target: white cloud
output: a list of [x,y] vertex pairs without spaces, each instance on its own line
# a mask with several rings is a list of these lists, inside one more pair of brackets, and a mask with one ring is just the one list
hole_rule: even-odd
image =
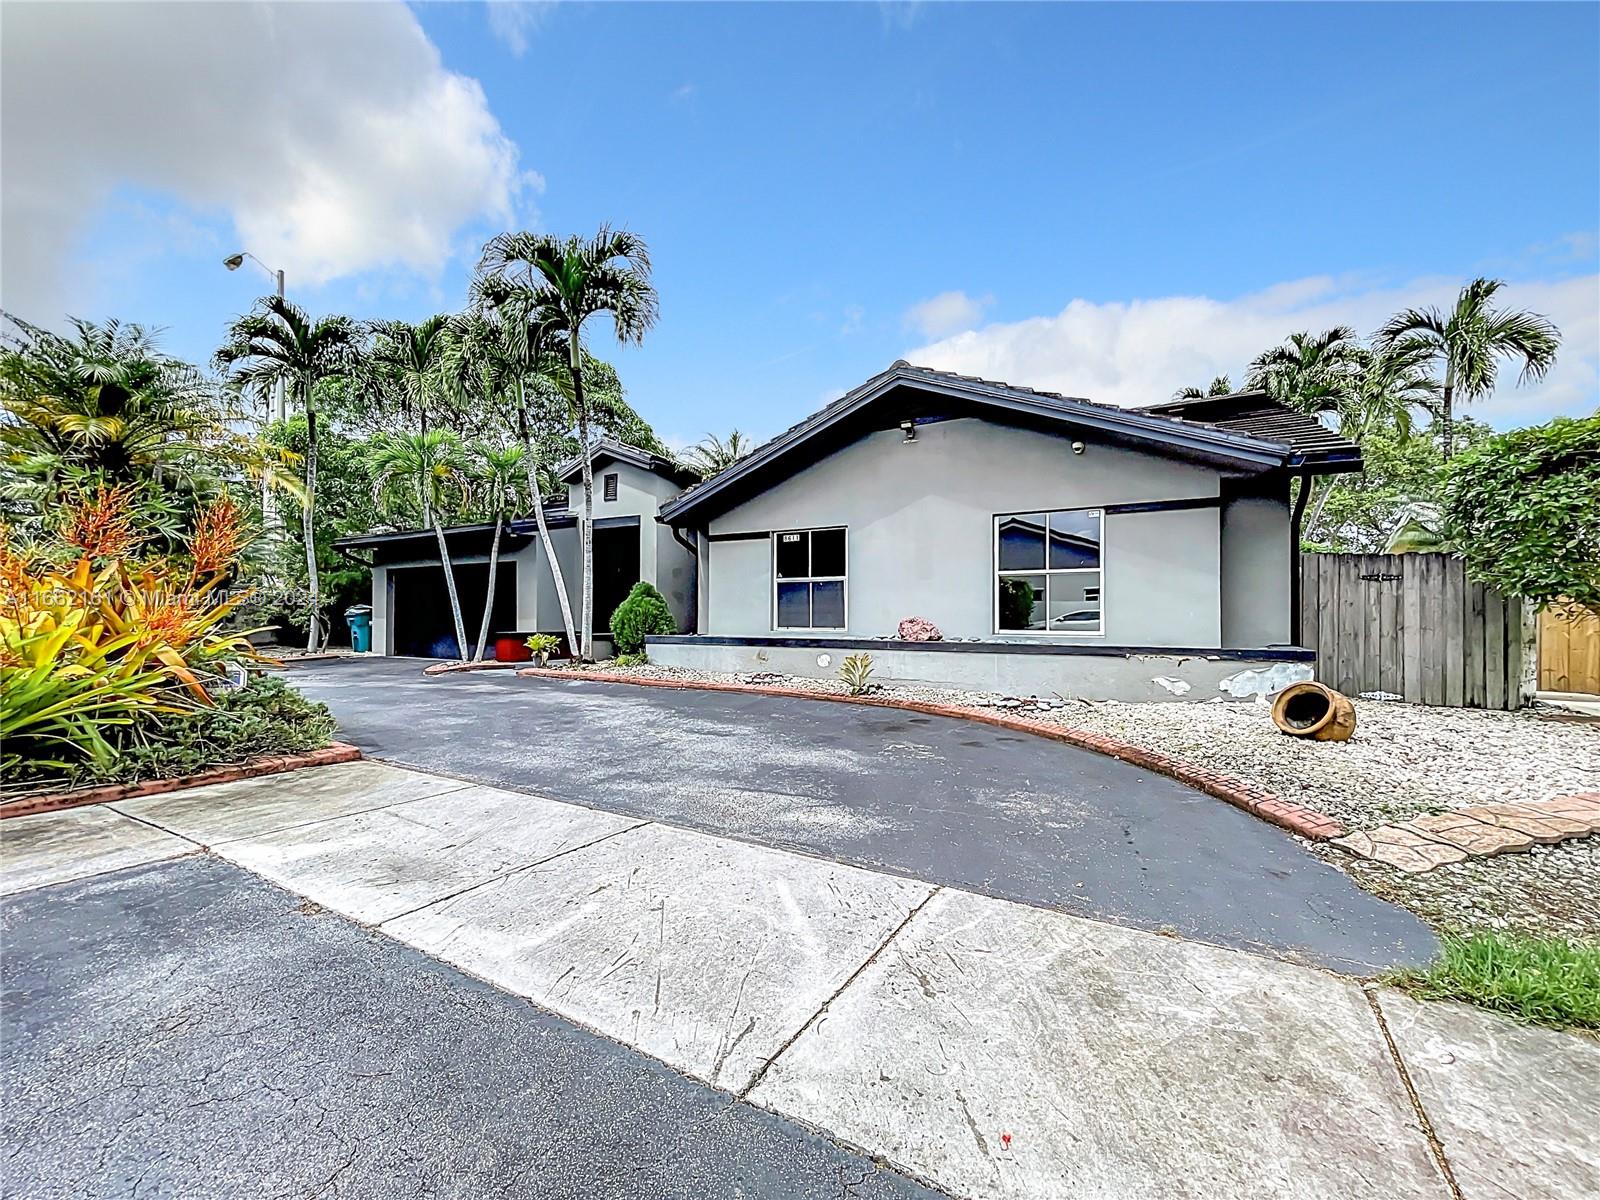
[[977,298],[969,297],[962,291],[947,291],[914,305],[905,313],[904,320],[906,325],[928,338],[937,338],[970,329],[980,321],[985,310],[993,304],[993,296]]
[[86,228],[120,188],[165,196],[206,219],[230,218],[238,242],[304,286],[378,267],[436,273],[457,249],[451,239],[469,221],[513,221],[519,193],[537,178],[518,171],[518,149],[503,133],[476,81],[444,69],[437,49],[404,4],[137,4],[7,4],[4,15],[3,106],[4,248],[0,269],[7,307],[53,322],[66,296],[73,252]]
[[527,50],[530,37],[542,23],[554,3],[549,0],[486,0],[488,25],[493,36],[508,48],[514,56],[521,57]]
[[[1391,287],[1364,279],[1319,277],[1288,282],[1232,300],[1180,296],[1097,304],[1075,298],[1059,313],[969,330],[911,351],[905,357],[916,363],[1126,406],[1159,403],[1183,385],[1205,386],[1216,374],[1229,373],[1237,384],[1249,360],[1297,330],[1319,330],[1343,323],[1366,335],[1404,307],[1450,304],[1462,279],[1422,279]],[[1502,428],[1592,412],[1600,402],[1600,275],[1557,280],[1512,282],[1499,295],[1500,303],[1546,314],[1562,329],[1563,342],[1556,366],[1542,382],[1518,388],[1516,369],[1504,369],[1492,399],[1467,411]]]

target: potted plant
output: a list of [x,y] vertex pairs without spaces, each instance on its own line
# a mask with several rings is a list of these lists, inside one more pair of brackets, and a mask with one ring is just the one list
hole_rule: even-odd
[[540,667],[545,667],[551,654],[557,650],[560,644],[560,639],[557,635],[536,633],[528,637],[524,643],[537,660]]

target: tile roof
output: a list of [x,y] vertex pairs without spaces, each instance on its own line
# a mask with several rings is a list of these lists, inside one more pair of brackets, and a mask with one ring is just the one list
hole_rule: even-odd
[[1165,402],[1141,407],[1138,411],[1211,426],[1286,445],[1302,455],[1325,457],[1341,454],[1351,455],[1360,453],[1358,447],[1315,417],[1291,408],[1273,399],[1266,392],[1256,391]]

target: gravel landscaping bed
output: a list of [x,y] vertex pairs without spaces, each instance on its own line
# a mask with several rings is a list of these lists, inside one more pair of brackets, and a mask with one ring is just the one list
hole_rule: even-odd
[[[932,687],[881,684],[872,695],[1010,710],[1031,718],[1108,736],[1234,775],[1359,829],[1477,804],[1543,799],[1595,789],[1600,779],[1600,720],[1573,717],[1542,706],[1516,713],[1423,707],[1394,702],[1356,700],[1357,729],[1345,744],[1290,738],[1277,731],[1264,705],[1250,702],[1126,703],[1014,697]],[[1348,872],[1364,888],[1413,910],[1438,927],[1451,930],[1501,929],[1600,937],[1600,837],[1447,866],[1414,877],[1324,844],[1304,843],[1319,856]],[[765,684],[838,695],[848,690],[842,682],[766,673],[718,673],[645,665],[622,668],[603,662],[597,671],[650,678]]]

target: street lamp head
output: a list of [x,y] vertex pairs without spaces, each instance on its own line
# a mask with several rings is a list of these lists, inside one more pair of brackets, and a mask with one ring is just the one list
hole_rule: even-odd
[[243,264],[245,260],[244,253],[236,253],[224,259],[223,264],[230,272],[239,269]]

